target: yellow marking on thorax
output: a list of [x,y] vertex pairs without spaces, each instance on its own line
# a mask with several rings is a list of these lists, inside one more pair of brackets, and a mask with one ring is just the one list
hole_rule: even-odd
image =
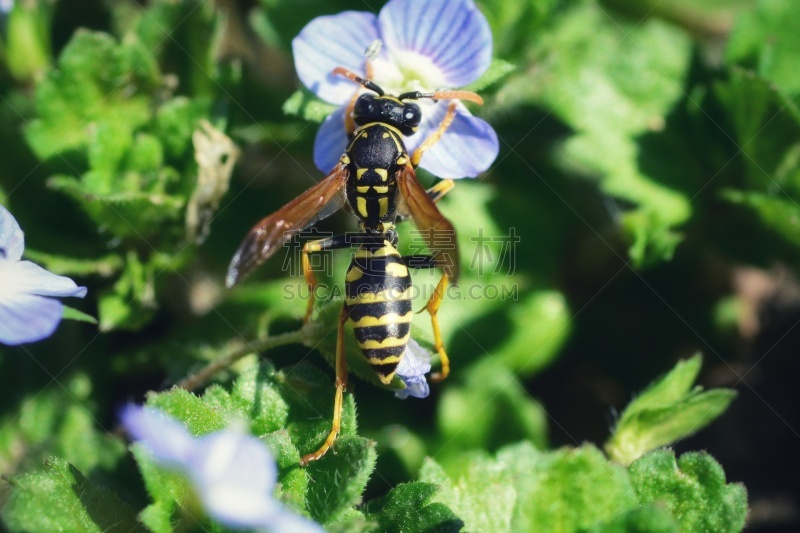
[[402,293],[395,289],[386,290],[373,293],[360,293],[352,298],[346,298],[346,303],[350,305],[376,303],[402,301],[410,300],[413,296],[413,287],[410,287]]
[[390,136],[388,132],[384,132],[382,136],[382,138],[389,138],[389,136]]
[[408,158],[404,156],[402,156],[398,158],[396,162],[398,166],[403,166],[408,162]]
[[356,197],[357,205],[357,210],[359,214],[363,217],[368,217],[367,202],[365,198],[361,197]]
[[383,182],[387,181],[388,177],[388,173],[387,169],[380,168],[376,168],[375,171],[380,177]]
[[357,321],[353,321],[353,327],[357,328],[377,326],[383,326],[392,324],[411,323],[413,316],[413,311],[410,311],[402,316],[396,313],[388,313],[380,317],[365,316]]
[[359,181],[361,179],[364,174],[368,169],[366,168],[360,168],[356,170],[356,177]]
[[406,265],[398,263],[390,263],[386,265],[386,274],[391,276],[400,278],[404,277],[408,277],[409,273]]
[[358,193],[364,193],[368,192],[371,187],[369,186],[357,186],[356,188]]
[[372,186],[375,192],[380,194],[384,194],[388,193],[389,188],[388,185],[384,186],[380,186],[374,185],[376,186]]
[[356,281],[362,277],[364,273],[359,267],[353,266],[346,274],[346,282],[352,282]]
[[346,154],[347,153],[343,154],[340,160],[342,164],[347,165],[349,165],[351,161],[348,155]]
[[360,137],[365,139],[368,138],[368,133],[367,131],[363,131],[360,136]]
[[379,217],[384,217],[386,214],[388,210],[388,198],[384,197],[382,197],[378,199],[379,207]]
[[381,341],[373,340],[375,339],[369,339],[363,342],[364,343],[358,342],[359,346],[363,349],[377,349],[403,346],[407,344],[410,336],[410,333],[402,337],[388,337]]

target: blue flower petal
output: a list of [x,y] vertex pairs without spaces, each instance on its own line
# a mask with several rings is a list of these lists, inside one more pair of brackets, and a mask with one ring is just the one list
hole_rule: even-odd
[[9,345],[16,345],[33,342],[49,337],[54,332],[62,317],[62,304],[56,300],[23,293],[10,293],[0,291],[0,342]]
[[121,413],[120,417],[123,425],[132,438],[140,442],[158,461],[177,466],[183,466],[187,464],[194,444],[194,440],[183,425],[175,419],[157,409],[132,405],[127,405]]
[[17,261],[21,258],[24,247],[24,235],[19,225],[11,213],[4,207],[0,204],[0,261]]
[[265,446],[254,437],[233,431],[222,431],[200,438],[194,450],[189,471],[205,508],[211,516],[229,526],[239,528],[249,528],[270,525],[273,517],[280,512],[280,507],[272,495],[277,478],[277,468],[274,460]]
[[[466,177],[474,177],[488,169],[497,157],[499,149],[498,139],[494,130],[487,122],[470,114],[463,105],[459,104],[455,118],[446,132],[438,142],[423,155],[420,166],[438,177],[454,179]],[[413,137],[415,147],[433,130],[434,125],[438,125],[444,116],[447,106],[446,102],[439,102],[435,111],[425,118],[425,125],[420,125],[420,132]]]
[[345,130],[344,122],[345,108],[341,107],[329,115],[321,125],[317,133],[314,144],[314,161],[317,167],[326,174],[330,172],[339,161],[346,149],[348,144],[348,139]]
[[318,524],[309,519],[285,509],[281,509],[270,518],[269,530],[274,533],[290,532],[293,533],[325,533],[323,528]]
[[425,376],[431,369],[431,357],[429,352],[423,348],[413,338],[409,340],[405,353],[397,367],[396,374],[406,384],[406,389],[395,391],[395,396],[400,399],[405,399],[411,396],[418,398],[424,398],[429,395],[430,389]]
[[74,281],[67,277],[54,274],[29,261],[19,261],[21,262],[0,265],[0,271],[4,278],[2,286],[9,288],[12,292],[32,294],[41,296],[78,297],[82,298],[86,295],[87,289],[76,285]]
[[330,75],[333,69],[340,66],[350,69],[360,75],[364,75],[366,57],[365,52],[369,45],[379,38],[375,14],[366,12],[347,11],[340,14],[315,18],[308,24],[292,42],[296,70],[302,83],[323,100],[336,104],[345,104],[359,88],[357,84],[340,76]]
[[387,50],[411,50],[430,58],[442,71],[450,87],[461,87],[478,79],[490,65],[492,52],[492,35],[486,18],[477,8],[472,0],[390,0],[379,13],[378,22],[382,38]]

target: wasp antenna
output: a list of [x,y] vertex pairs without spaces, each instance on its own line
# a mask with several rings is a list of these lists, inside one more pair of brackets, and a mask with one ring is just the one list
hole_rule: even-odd
[[383,89],[370,80],[364,78],[343,67],[337,67],[332,72],[333,75],[341,75],[364,86],[366,88],[375,92],[381,97],[385,94]]
[[476,93],[468,91],[448,91],[438,91],[431,93],[423,93],[418,91],[403,93],[398,97],[401,101],[408,99],[420,99],[427,98],[435,100],[452,100],[456,99],[468,101],[483,105],[484,102],[481,96]]

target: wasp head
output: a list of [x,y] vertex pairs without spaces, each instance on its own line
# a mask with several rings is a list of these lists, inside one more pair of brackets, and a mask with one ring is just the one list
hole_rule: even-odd
[[353,111],[354,122],[359,126],[373,122],[385,123],[395,127],[404,135],[409,136],[416,132],[421,120],[421,111],[419,105],[408,102],[403,102],[396,97],[385,95],[375,95],[366,93],[359,96],[355,104]]

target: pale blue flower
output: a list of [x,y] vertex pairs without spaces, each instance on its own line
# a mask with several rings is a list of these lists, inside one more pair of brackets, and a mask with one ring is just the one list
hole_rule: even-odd
[[429,395],[430,389],[425,376],[431,369],[431,356],[429,352],[423,348],[413,339],[410,338],[404,355],[401,359],[396,370],[396,374],[406,385],[405,389],[395,391],[395,396],[401,399],[405,399],[411,396],[418,398],[424,398]]
[[251,435],[232,429],[197,437],[190,435],[182,423],[157,409],[130,405],[121,414],[123,424],[129,434],[149,451],[160,464],[183,474],[188,478],[208,515],[228,527],[276,532],[322,533],[323,529],[311,520],[290,511],[273,497],[277,478],[277,467],[275,461],[263,443]]
[[[344,125],[345,106],[358,88],[352,81],[330,74],[335,67],[341,66],[360,74],[365,74],[366,57],[365,50],[378,40],[382,42],[380,53],[370,61],[373,71],[372,80],[390,94],[417,91],[429,92],[462,87],[478,79],[491,64],[492,36],[486,19],[471,0],[390,0],[377,15],[366,12],[349,11],[312,20],[293,41],[295,64],[300,80],[321,99],[342,106],[324,121],[317,134],[314,150],[314,162],[324,172],[330,172],[348,145]],[[456,118],[442,139],[425,153],[420,166],[441,178],[474,177],[488,168],[498,155],[497,135],[488,123],[472,115],[463,104],[458,103]],[[405,139],[410,153],[439,125],[447,110],[448,101],[417,100],[422,110],[423,120],[417,133]]]
[[12,345],[34,342],[48,337],[54,332],[62,317],[63,307],[61,303],[50,297],[84,297],[87,291],[85,287],[79,287],[70,278],[56,275],[29,261],[21,260],[24,247],[24,235],[17,221],[5,207],[0,206],[0,343]]

